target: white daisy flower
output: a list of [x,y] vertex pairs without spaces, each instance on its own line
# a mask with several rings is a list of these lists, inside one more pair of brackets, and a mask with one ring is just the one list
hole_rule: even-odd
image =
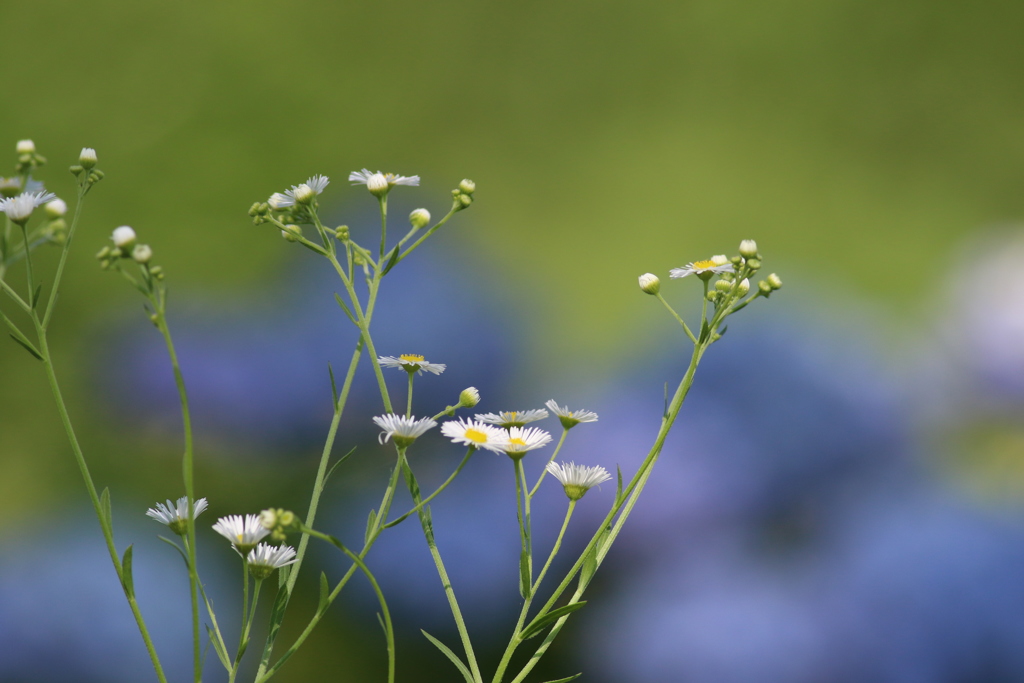
[[479,414],[475,416],[478,421],[485,423],[499,425],[507,429],[514,427],[521,427],[528,423],[546,418],[549,416],[547,411],[543,409],[534,409],[536,410],[516,411],[504,411],[496,413]]
[[233,545],[243,556],[255,547],[257,543],[271,532],[263,526],[259,515],[250,514],[245,516],[237,515],[232,515],[220,518],[212,528],[230,541]]
[[[155,507],[147,510],[146,515],[159,522],[168,526],[176,535],[185,535],[187,530],[188,510],[188,497],[180,497],[174,505],[169,499],[164,503],[156,503]],[[207,507],[207,498],[200,498],[194,502],[193,519],[199,516]]]
[[572,501],[579,500],[592,487],[611,479],[611,475],[605,468],[598,466],[590,467],[582,465],[577,465],[572,462],[565,464],[551,462],[546,465],[546,470],[562,484],[567,495]]
[[350,173],[348,179],[353,185],[360,184],[365,184],[370,192],[379,197],[385,195],[394,185],[418,186],[420,182],[419,176],[408,177],[390,173],[372,172],[365,168],[360,171]]
[[254,578],[261,580],[270,576],[274,570],[293,563],[297,561],[295,549],[289,546],[275,546],[265,543],[261,543],[248,553],[247,560],[250,572]]
[[378,362],[382,367],[397,368],[401,368],[408,372],[419,372],[420,375],[425,370],[439,376],[446,368],[445,364],[432,363],[425,361],[424,356],[416,354],[402,354],[397,358],[390,356],[382,356],[378,358]]
[[396,445],[402,448],[406,448],[410,445],[420,436],[437,425],[433,419],[429,418],[418,419],[394,414],[388,414],[373,418],[373,422],[383,430],[379,436],[378,441],[382,444],[393,438]]
[[30,217],[35,208],[56,198],[55,193],[41,192],[25,192],[13,197],[0,200],[0,212],[6,213],[11,222],[22,224]]
[[508,443],[508,433],[496,427],[473,420],[460,419],[446,422],[441,427],[442,434],[455,442],[479,449],[481,448],[490,450],[494,452],[503,452]]
[[580,423],[591,422],[596,422],[598,419],[598,415],[592,411],[582,410],[571,411],[566,407],[560,407],[553,398],[545,404],[559,419],[566,430],[567,430]]
[[709,259],[692,262],[681,268],[677,268],[670,270],[670,278],[681,278],[686,277],[691,274],[696,274],[700,277],[711,277],[711,274],[717,274],[729,272],[734,272],[734,267],[724,255],[717,255]]
[[121,226],[112,231],[111,239],[115,246],[121,249],[127,249],[133,246],[137,238],[135,231],[129,226]]
[[539,428],[512,427],[508,432],[508,441],[502,451],[517,461],[529,451],[541,448],[552,441],[551,433]]
[[310,178],[304,183],[293,186],[283,193],[273,193],[267,202],[272,209],[277,210],[290,207],[300,203],[306,203],[316,196],[322,193],[329,183],[329,178],[323,175],[317,175]]

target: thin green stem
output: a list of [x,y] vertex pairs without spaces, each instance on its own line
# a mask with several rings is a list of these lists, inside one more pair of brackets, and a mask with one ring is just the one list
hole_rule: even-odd
[[409,377],[408,386],[407,410],[406,415],[407,418],[411,417],[412,413],[413,387],[414,378],[415,372],[408,372]]
[[74,215],[65,240],[62,249],[43,319],[42,328],[47,329],[55,306],[65,266],[73,239],[75,235],[84,202],[84,197],[88,190],[88,184],[80,184]]
[[29,241],[27,228],[25,223],[21,223],[20,226],[22,231],[25,254],[26,271],[28,286],[27,292],[29,299],[29,305],[34,308],[38,303],[35,293],[35,282],[31,252],[29,248]]
[[411,246],[401,253],[397,259],[396,264],[402,261],[414,251],[452,217],[459,209],[459,203],[453,203],[452,207],[446,215],[432,227],[429,229]]
[[24,301],[18,293],[4,280],[0,279],[0,288],[5,292],[27,313],[28,313],[32,310],[28,303]]
[[563,427],[563,431],[557,445],[541,473],[535,485],[529,492],[528,497],[532,499],[532,498],[536,493],[547,474],[546,465],[554,461],[562,447],[566,439],[569,430]]
[[669,312],[670,312],[683,328],[685,332],[692,342],[695,344],[697,343],[697,337],[692,332],[681,317],[678,314],[669,304],[664,298],[660,292],[655,295],[663,304]]
[[385,265],[383,261],[386,250],[387,216],[387,195],[385,194],[379,197],[379,201],[381,217],[381,237],[379,261],[381,268]]
[[458,466],[445,482],[438,487],[434,492],[407,512],[399,517],[383,525],[383,528],[390,528],[399,524],[410,516],[419,512],[428,503],[443,491],[457,476],[469,461],[476,448],[471,446]]
[[556,539],[555,543],[532,588],[531,594],[535,594],[555,557],[559,552],[563,538],[575,508],[577,501],[570,499],[565,518]]

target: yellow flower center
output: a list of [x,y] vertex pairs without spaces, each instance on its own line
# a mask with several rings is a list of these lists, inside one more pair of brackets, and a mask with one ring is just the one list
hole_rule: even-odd
[[526,442],[519,438],[511,438],[508,443],[513,446],[520,446],[524,447],[527,445]]
[[400,360],[410,362],[424,362],[424,356],[416,354],[401,354],[399,357]]
[[471,428],[466,430],[464,436],[468,439],[474,442],[479,443],[486,443],[488,439],[486,433]]
[[241,543],[243,540],[244,536],[243,534],[239,534],[235,537],[237,537],[239,543]]
[[706,269],[715,267],[717,265],[714,260],[702,260],[694,262],[692,265],[695,269]]

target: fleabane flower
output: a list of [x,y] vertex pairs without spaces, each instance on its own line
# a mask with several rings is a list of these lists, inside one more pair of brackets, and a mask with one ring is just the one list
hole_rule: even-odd
[[577,465],[572,462],[565,464],[551,462],[546,465],[546,470],[563,485],[566,494],[570,500],[575,501],[583,497],[590,488],[611,479],[611,476],[605,468],[598,466],[589,467],[582,465]]
[[25,223],[37,207],[56,199],[56,195],[52,192],[24,192],[14,197],[0,200],[0,212],[4,212],[11,221],[20,224]]
[[508,432],[508,440],[506,444],[501,450],[514,460],[520,459],[529,451],[541,448],[552,441],[551,433],[539,428],[512,427]]
[[394,414],[388,414],[373,418],[373,422],[383,430],[379,436],[378,441],[382,444],[393,438],[395,444],[401,448],[406,448],[410,445],[420,436],[437,425],[433,419],[429,418],[418,419]]
[[301,204],[309,203],[314,197],[322,193],[329,183],[329,178],[323,175],[317,175],[310,178],[304,183],[293,186],[283,193],[273,193],[267,202],[272,209],[278,210]]
[[468,420],[462,417],[458,420],[448,421],[441,425],[441,433],[455,442],[479,449],[483,448],[495,452],[503,452],[508,443],[508,433],[500,428],[474,420]]
[[251,574],[255,579],[260,580],[267,578],[277,569],[296,562],[296,551],[291,546],[275,546],[265,543],[260,543],[245,556]]
[[256,546],[258,542],[271,532],[262,525],[260,515],[249,514],[244,516],[238,515],[232,515],[218,519],[212,528],[230,541],[237,551],[244,556]]
[[414,354],[403,354],[396,358],[391,356],[382,356],[378,358],[378,362],[382,367],[397,368],[401,368],[410,373],[417,372],[420,374],[425,370],[439,376],[446,368],[446,364],[431,363],[426,361],[422,355]]
[[724,255],[717,255],[709,259],[692,262],[681,268],[677,268],[670,270],[670,278],[682,278],[692,274],[695,274],[703,279],[710,278],[713,274],[717,274],[729,272],[734,272],[734,267]]
[[507,429],[514,427],[521,427],[528,423],[547,418],[549,416],[547,411],[543,409],[533,409],[535,410],[515,411],[504,411],[497,413],[489,413],[476,415],[476,419],[483,423],[498,425]]
[[598,419],[598,415],[592,411],[582,410],[571,411],[566,407],[561,407],[552,399],[544,403],[559,419],[564,429],[568,430],[580,423],[589,422],[596,422]]
[[[176,534],[182,536],[187,532],[188,510],[188,499],[186,495],[178,499],[174,504],[169,500],[164,503],[156,503],[155,507],[147,510],[146,515],[159,522],[166,525]],[[207,507],[207,498],[200,498],[194,502],[193,519],[199,516]]]
[[412,176],[408,177],[390,173],[372,172],[365,168],[360,171],[351,172],[348,179],[353,185],[360,184],[365,184],[370,192],[376,196],[381,197],[387,194],[390,189],[396,185],[418,186],[420,182],[419,176]]

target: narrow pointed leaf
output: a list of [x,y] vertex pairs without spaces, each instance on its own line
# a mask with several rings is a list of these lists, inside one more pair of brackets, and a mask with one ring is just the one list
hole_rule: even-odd
[[371,509],[368,517],[364,541],[367,545],[369,543],[372,531],[375,524],[377,514],[375,509]]
[[10,334],[11,338],[24,348],[27,351],[38,360],[43,360],[42,356],[26,338],[20,338],[14,334]]
[[386,265],[383,270],[381,274],[382,277],[388,273],[396,264],[399,256],[399,249],[397,244],[393,249],[389,257]]
[[40,283],[35,290],[33,296],[32,300],[29,305],[34,309],[37,307],[40,298],[40,294],[42,287],[42,283]]
[[353,447],[337,461],[330,468],[325,475],[323,482],[323,486],[325,486],[327,482],[337,467],[345,461],[351,454],[355,452],[356,448],[357,447]]
[[189,561],[187,556],[185,552],[176,542],[171,539],[167,538],[163,536],[158,536],[159,540],[160,540],[170,545],[175,548],[181,556],[186,566],[187,570],[189,566]]
[[421,629],[421,633],[444,654],[447,656],[463,675],[467,683],[475,683],[472,675],[468,668],[454,652],[440,641]]
[[526,627],[522,631],[520,638],[524,640],[528,639],[540,634],[546,627],[559,619],[580,609],[586,604],[586,600],[581,602],[572,603],[556,609],[548,613],[538,617]]
[[281,567],[278,571],[279,589],[284,586],[287,582],[290,572],[294,565],[286,565],[288,566]]
[[615,504],[618,505],[622,500],[623,483],[623,479],[620,466],[616,465],[617,473],[617,488],[615,498]]
[[520,557],[520,594],[524,599],[528,599],[532,593],[532,578],[530,568],[530,557],[526,550],[522,550]]
[[319,591],[318,610],[319,614],[325,612],[329,604],[330,588],[326,574],[322,571],[320,575]]
[[134,597],[134,587],[132,571],[132,566],[133,546],[129,545],[124,553],[122,560],[122,584],[126,594],[130,597]]
[[342,309],[346,315],[354,324],[358,324],[355,317],[350,310],[341,297],[335,292],[335,297],[337,302]]
[[104,488],[100,496],[100,512],[104,519],[104,523],[110,528],[112,528],[112,518],[110,498],[109,488]]
[[331,385],[333,400],[333,404],[336,411],[337,409],[339,399],[335,377],[332,366],[330,362],[328,362],[328,366]]
[[213,647],[222,665],[230,672],[232,669],[232,665],[227,653],[223,646],[209,625],[206,625],[209,640]]
[[581,676],[582,676],[582,672],[575,675],[552,681],[546,683],[568,683],[571,681],[575,680]]

